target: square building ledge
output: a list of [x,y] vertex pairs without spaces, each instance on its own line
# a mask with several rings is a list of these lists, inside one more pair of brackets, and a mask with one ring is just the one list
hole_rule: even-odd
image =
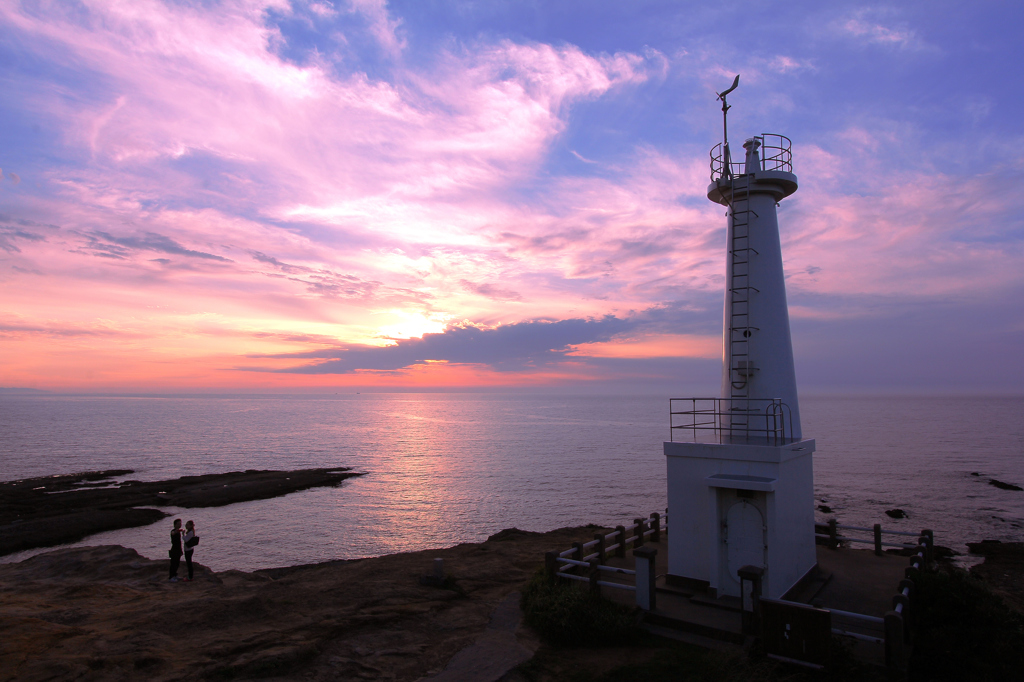
[[708,443],[664,442],[664,453],[666,457],[695,458],[729,460],[771,462],[780,463],[812,454],[816,448],[815,439],[805,439],[799,441],[777,446],[731,443],[733,444]]
[[775,484],[777,479],[771,478],[748,475],[730,474],[715,474],[704,479],[704,482],[710,487],[769,492],[775,492]]

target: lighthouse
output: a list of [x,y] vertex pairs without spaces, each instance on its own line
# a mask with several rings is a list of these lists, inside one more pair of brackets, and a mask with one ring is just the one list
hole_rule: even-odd
[[742,160],[734,161],[728,138],[726,96],[738,86],[738,75],[731,88],[719,94],[723,115],[723,140],[711,150],[711,183],[706,191],[709,199],[727,209],[721,391],[719,397],[675,398],[670,401],[671,440],[664,443],[671,527],[666,584],[706,592],[715,597],[741,596],[740,569],[760,575],[762,595],[780,599],[816,569],[812,456],[816,443],[802,436],[777,211],[778,204],[798,190],[789,138],[766,132],[744,140]]

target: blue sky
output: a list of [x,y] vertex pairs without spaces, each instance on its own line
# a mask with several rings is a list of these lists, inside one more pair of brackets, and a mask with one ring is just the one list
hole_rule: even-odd
[[719,367],[725,218],[706,197],[708,151],[721,137],[716,93],[742,74],[729,117],[733,140],[768,131],[791,137],[800,190],[779,207],[798,379],[805,392],[1019,393],[1024,373],[1024,273],[1022,171],[1021,5],[1014,3],[765,3],[575,2],[165,2],[0,2],[0,135],[0,385],[63,390],[319,390],[335,388],[715,392]]

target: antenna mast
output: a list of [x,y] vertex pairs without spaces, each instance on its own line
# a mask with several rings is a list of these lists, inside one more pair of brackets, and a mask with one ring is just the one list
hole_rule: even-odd
[[740,75],[737,75],[729,88],[722,92],[717,94],[717,98],[722,102],[723,124],[723,176],[730,179],[732,175],[731,166],[731,155],[729,147],[727,131],[727,112],[731,108],[727,103],[726,96],[737,88],[739,83]]

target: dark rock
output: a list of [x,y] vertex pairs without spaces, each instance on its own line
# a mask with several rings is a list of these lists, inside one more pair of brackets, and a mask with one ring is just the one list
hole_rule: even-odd
[[174,480],[145,482],[127,481],[119,485],[110,483],[107,479],[132,474],[132,470],[109,470],[0,482],[0,556],[27,549],[70,543],[99,532],[151,524],[167,516],[163,511],[138,507],[178,506],[188,508],[221,506],[238,502],[270,498],[314,487],[334,486],[351,477],[362,475],[345,468],[332,467],[289,471],[252,471],[182,477]]
[[972,554],[984,556],[984,563],[970,567],[970,574],[981,579],[1012,608],[1024,616],[1024,542],[1001,542],[997,540],[987,540],[977,543],[967,543]]
[[970,475],[973,476],[978,477],[982,475],[978,472],[971,472]]
[[[512,540],[529,536],[535,536],[541,534],[533,531],[526,531],[515,528],[507,528],[486,538],[488,542],[492,542],[508,540]],[[601,527],[590,524],[585,527],[589,530]]]
[[0,526],[0,555],[12,553],[28,549],[76,542],[96,533],[151,524],[167,516],[165,512],[155,509],[142,509],[131,508],[118,510],[102,509],[86,509],[70,514],[27,520],[19,519],[5,526]]
[[982,542],[976,543],[968,543],[968,548],[972,554],[988,557],[997,557],[1012,558],[1018,560],[1024,560],[1024,543],[1016,542],[1002,542],[998,540],[983,540]]
[[832,508],[827,505],[823,504],[817,506],[818,510],[824,513],[829,514],[833,513],[833,512]]
[[1024,490],[1024,488],[1013,484],[1007,483],[994,479],[989,479],[989,484],[993,486],[1003,490],[1020,491]]
[[894,519],[909,518],[908,514],[903,510],[899,508],[889,510],[885,510],[885,514]]

